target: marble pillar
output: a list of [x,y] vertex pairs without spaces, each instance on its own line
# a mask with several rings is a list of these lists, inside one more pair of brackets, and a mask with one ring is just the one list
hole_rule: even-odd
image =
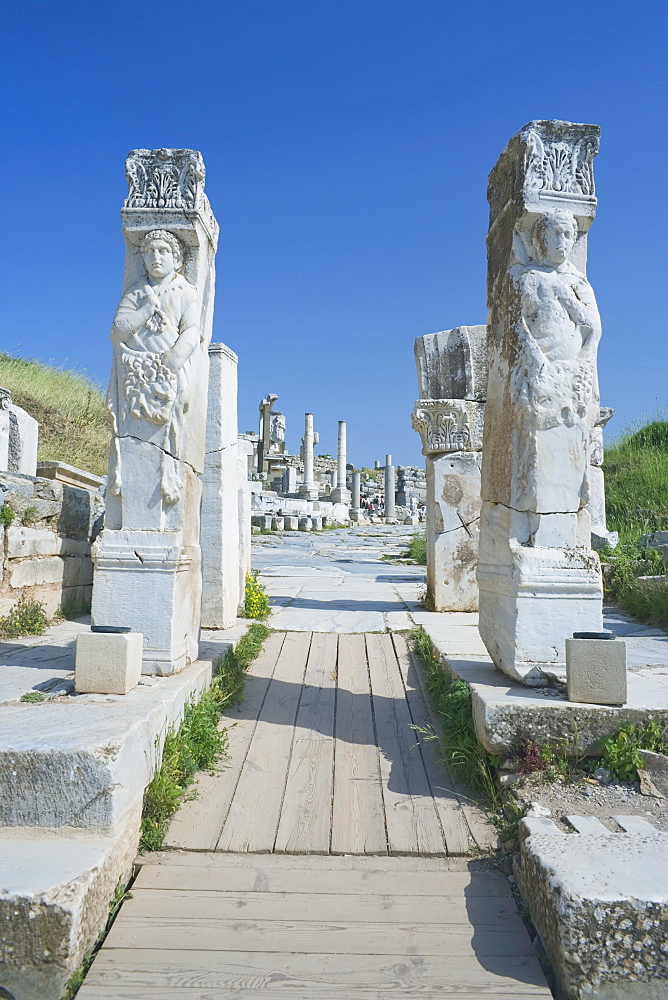
[[360,472],[356,471],[352,473],[352,490],[351,507],[359,510],[361,502],[361,476]]
[[207,347],[211,339],[215,282],[214,259],[219,229],[203,190],[205,172],[201,154],[192,150],[146,149],[132,151],[125,164],[129,190],[121,215],[126,248],[124,290],[111,329],[113,357],[108,403],[113,421],[104,529],[93,547],[94,573],[92,624],[127,627],[144,634],[143,672],[164,675],[179,671],[198,656],[201,598],[200,512],[205,449],[209,362]]
[[384,515],[386,520],[392,520],[396,518],[395,505],[395,471],[392,462],[392,457],[389,453],[386,457],[384,472],[385,502],[385,506]]
[[600,411],[596,359],[601,326],[594,293],[586,277],[587,233],[597,212],[592,163],[599,147],[599,127],[556,121],[529,122],[506,146],[489,179],[490,225],[488,237],[488,319],[487,338],[489,377],[485,413],[481,484],[482,500],[478,575],[481,636],[494,663],[509,676],[530,685],[543,685],[553,678],[565,681],[565,640],[575,632],[602,630],[602,589],[599,559],[590,549],[589,459],[593,430]]
[[427,590],[429,607],[436,611],[476,611],[478,607],[477,567],[480,511],[480,472],[484,411],[487,386],[486,327],[479,325],[456,328],[418,338],[415,343],[415,355],[420,399],[416,402],[412,417],[413,427],[421,436],[426,468],[427,494],[426,500]]
[[304,436],[302,440],[302,453],[304,468],[304,478],[299,490],[299,494],[306,499],[318,499],[319,493],[318,486],[314,479],[314,426],[312,413],[305,413],[305,427]]
[[252,503],[251,488],[249,478],[249,464],[252,460],[253,452],[253,443],[239,436],[238,444],[237,488],[238,506],[239,544],[239,616],[243,616],[244,611],[246,576],[251,573],[252,511]]
[[208,350],[210,367],[205,456],[201,516],[202,581],[202,628],[228,628],[235,622],[240,604],[240,522],[238,514],[238,478],[239,450],[237,420],[237,378],[238,360],[236,354],[222,343],[211,343]]
[[336,486],[331,495],[332,501],[336,503],[350,504],[351,500],[351,493],[347,486],[347,453],[346,430],[346,422],[341,420],[338,424],[337,472],[337,481]]
[[258,473],[265,473],[269,472],[267,459],[271,449],[273,406],[278,397],[276,394],[269,394],[260,402],[259,407],[260,416],[259,421],[259,434],[257,458],[257,469]]

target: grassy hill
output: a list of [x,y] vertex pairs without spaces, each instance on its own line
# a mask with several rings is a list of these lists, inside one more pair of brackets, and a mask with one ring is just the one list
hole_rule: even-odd
[[110,418],[101,389],[85,376],[78,372],[55,367],[32,360],[25,360],[0,353],[0,385],[10,391],[14,402],[25,409],[40,422],[38,460],[55,460],[64,462],[98,475],[106,475],[110,440]]
[[619,531],[620,545],[611,553],[601,555],[611,568],[606,578],[610,594],[629,612],[657,626],[668,627],[668,584],[639,585],[636,581],[637,576],[665,575],[668,571],[655,552],[639,550],[638,544],[640,537],[658,530],[668,530],[668,421],[655,421],[634,432],[629,432],[606,448],[604,467],[608,529]]

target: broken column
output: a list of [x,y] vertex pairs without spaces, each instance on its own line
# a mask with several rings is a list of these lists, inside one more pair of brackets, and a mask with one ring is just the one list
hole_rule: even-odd
[[34,477],[36,476],[39,429],[38,421],[22,408],[13,403],[10,391],[0,387],[0,471],[12,472]]
[[236,619],[240,602],[240,530],[238,484],[239,451],[237,421],[237,378],[238,360],[236,354],[222,343],[211,343],[208,348],[210,368],[201,521],[202,577],[202,626],[206,628],[229,628]]
[[304,436],[302,440],[302,455],[304,467],[304,478],[299,490],[300,496],[309,499],[318,499],[319,493],[318,487],[314,480],[314,438],[313,413],[305,413],[305,429]]
[[121,213],[126,249],[124,291],[112,325],[113,363],[107,403],[114,418],[106,500],[106,526],[92,549],[95,568],[92,615],[94,625],[126,627],[144,634],[143,672],[163,675],[177,672],[197,658],[201,609],[200,511],[205,448],[209,362],[207,350],[211,337],[214,297],[214,259],[219,229],[203,190],[205,173],[201,153],[191,150],[133,150],[125,165],[130,190]]
[[352,473],[352,491],[351,504],[353,509],[359,509],[361,501],[361,476],[360,472],[356,471]]
[[395,475],[394,468],[392,464],[392,457],[389,453],[386,457],[384,472],[384,491],[385,495],[384,504],[384,513],[386,521],[396,518],[395,505]]
[[346,422],[341,420],[338,424],[337,472],[337,478],[336,487],[331,491],[330,499],[335,503],[351,504],[351,491],[347,489],[347,453],[346,430]]
[[601,329],[594,293],[586,277],[587,232],[596,213],[592,164],[599,146],[599,127],[555,121],[535,121],[526,126],[507,144],[489,180],[488,289],[489,318],[487,332],[489,377],[485,415],[481,489],[482,499],[478,574],[481,636],[496,666],[512,677],[531,685],[545,684],[551,676],[565,680],[565,640],[576,631],[602,631],[602,590],[599,558],[590,550],[590,518],[585,506],[589,499],[589,451],[599,406],[596,358]]
[[278,397],[276,394],[269,394],[260,402],[259,407],[260,416],[259,425],[259,434],[257,458],[257,469],[258,473],[268,473],[268,464],[267,460],[271,447],[272,413],[273,406]]
[[606,520],[605,490],[603,465],[604,455],[604,443],[603,432],[605,427],[614,414],[614,409],[607,407],[601,407],[593,432],[590,455],[589,484],[590,497],[587,506],[591,519],[591,547],[596,550],[602,549],[607,546],[613,548],[618,544],[619,537],[617,532],[608,531]]
[[421,436],[426,467],[427,494],[426,501],[427,582],[428,605],[436,611],[475,611],[478,607],[477,569],[480,507],[480,470],[482,447],[482,432],[487,384],[486,327],[480,325],[459,327],[418,338],[414,345],[420,398],[416,403],[412,418],[413,427]]

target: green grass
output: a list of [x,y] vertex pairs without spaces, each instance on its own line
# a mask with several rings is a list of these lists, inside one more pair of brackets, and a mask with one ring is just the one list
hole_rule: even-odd
[[30,691],[24,694],[20,697],[19,701],[23,703],[40,703],[46,700],[46,695],[42,692],[34,690],[35,691]]
[[413,559],[419,564],[426,565],[427,559],[427,553],[426,532],[415,533],[411,538],[408,549],[408,556]]
[[13,402],[22,407],[40,423],[38,459],[64,462],[98,475],[105,475],[107,470],[111,428],[110,418],[101,389],[83,373],[0,353],[0,385],[11,391]]
[[496,780],[496,771],[499,761],[488,753],[478,740],[475,730],[472,713],[470,688],[462,679],[450,677],[444,670],[427,633],[420,627],[411,633],[413,647],[424,663],[427,688],[433,706],[440,719],[441,731],[439,735],[442,761],[451,772],[465,781],[473,790],[482,794],[490,806],[498,810],[501,805],[500,795]]
[[245,673],[249,665],[258,655],[269,632],[266,626],[257,622],[251,625],[248,631],[238,644],[236,650],[230,650],[219,664],[211,687],[196,701],[194,696],[185,708],[183,718],[178,730],[169,730],[165,736],[160,766],[145,791],[139,852],[160,849],[170,820],[178,808],[198,771],[212,770],[227,753],[227,731],[219,726],[220,716],[225,708],[240,701],[243,696]]
[[72,975],[66,983],[62,1000],[74,1000],[81,987],[97,953],[101,947],[112,926],[121,906],[126,899],[131,899],[132,895],[120,881],[110,902],[108,919],[103,930],[92,948],[86,951],[81,965]]
[[602,553],[602,560],[609,568],[605,578],[607,596],[617,601],[623,609],[641,620],[656,626],[668,628],[668,583],[640,584],[636,577],[668,574],[668,569],[655,552],[638,549],[641,535],[668,529],[668,421],[657,420],[637,430],[623,434],[620,439],[607,447],[604,461],[607,527],[619,533],[620,541],[616,550]]

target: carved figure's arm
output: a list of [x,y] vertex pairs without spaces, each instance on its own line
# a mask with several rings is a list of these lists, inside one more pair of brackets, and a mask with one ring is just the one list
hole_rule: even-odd
[[112,342],[117,346],[126,338],[136,332],[148,322],[156,310],[154,302],[148,296],[141,302],[141,293],[136,291],[122,297],[112,324],[111,333]]
[[522,313],[523,346],[527,356],[526,360],[533,362],[534,366],[541,367],[545,360],[545,356],[531,330],[531,323],[539,309],[543,306],[546,296],[546,290],[537,273],[528,270],[517,279],[521,297]]
[[180,369],[191,356],[200,343],[200,336],[196,298],[194,292],[189,296],[179,324],[179,334],[174,346],[164,353],[162,357],[163,363],[174,372]]

